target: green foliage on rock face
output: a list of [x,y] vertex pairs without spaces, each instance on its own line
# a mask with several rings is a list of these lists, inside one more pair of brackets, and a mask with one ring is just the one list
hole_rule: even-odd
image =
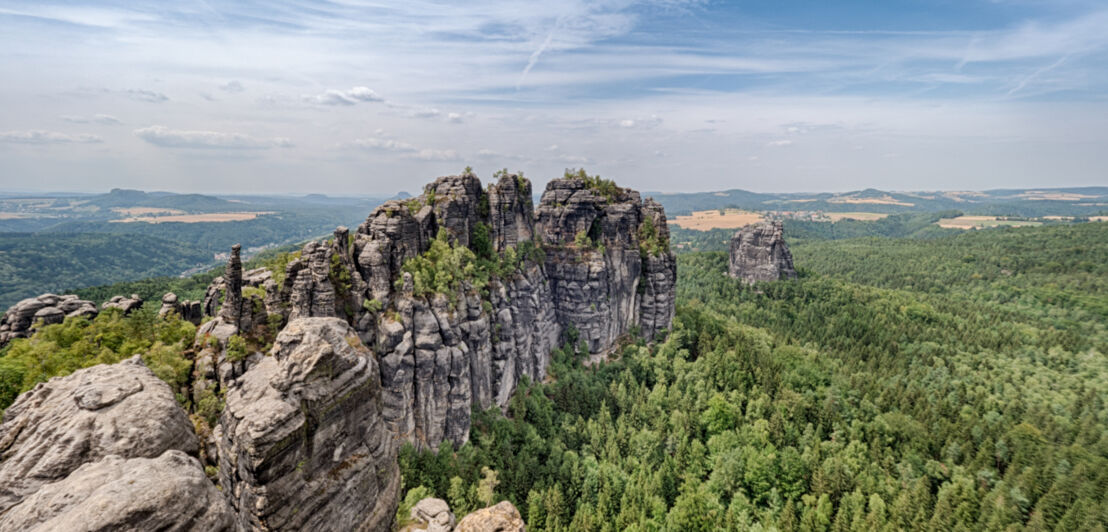
[[639,240],[640,252],[644,257],[655,256],[669,252],[670,248],[669,239],[662,236],[655,225],[654,220],[650,217],[646,217],[643,221],[639,228]]
[[589,176],[583,167],[580,169],[566,169],[563,177],[568,179],[571,178],[580,179],[584,181],[587,187],[598,195],[606,199],[608,203],[616,202],[618,197],[623,194],[625,190],[617,185],[613,180],[605,179],[598,176]]
[[414,286],[413,293],[418,296],[428,296],[436,294],[455,295],[460,288],[463,280],[471,281],[476,289],[482,289],[488,282],[487,272],[478,271],[477,256],[469,248],[452,244],[445,228],[440,230],[427,251],[406,261],[401,268],[403,272],[411,274]]
[[[508,499],[524,514],[529,530],[963,530],[1096,530],[1106,526],[1108,471],[1108,322],[1089,301],[1108,298],[1098,263],[1108,241],[1088,227],[1021,229],[1018,242],[1002,232],[967,234],[944,244],[911,240],[852,241],[796,247],[797,265],[815,272],[796,281],[764,284],[755,290],[725,276],[727,257],[719,252],[679,256],[678,307],[673,331],[659,345],[629,345],[605,366],[583,367],[574,349],[557,350],[548,383],[521,384],[505,415],[495,408],[475,416],[470,441],[455,451],[445,444],[438,454],[401,451],[401,468],[407,486],[424,485],[433,495],[472,504],[485,467],[497,472],[496,496]],[[1000,274],[995,259],[1020,265],[1013,275]],[[1052,283],[1050,298],[1036,291]],[[974,261],[962,260],[975,246]]]
[[17,395],[52,377],[67,375],[79,369],[103,363],[115,363],[138,354],[152,371],[176,391],[187,382],[192,363],[181,355],[195,335],[195,326],[174,316],[162,321],[152,311],[136,312],[125,318],[120,311],[108,309],[92,320],[82,317],[66,319],[64,323],[45,326],[30,338],[13,340],[3,351],[0,357],[0,408],[5,409],[13,402]]
[[237,362],[245,359],[248,353],[246,342],[244,338],[236,334],[231,336],[228,340],[225,351],[225,356],[228,362]]

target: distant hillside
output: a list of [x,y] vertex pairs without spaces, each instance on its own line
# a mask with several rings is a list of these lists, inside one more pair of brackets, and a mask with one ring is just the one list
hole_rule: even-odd
[[161,192],[146,192],[138,190],[118,189],[112,189],[109,193],[89,198],[85,204],[93,205],[105,210],[141,207],[157,208],[178,210],[186,212],[221,212],[243,208],[242,204],[210,196],[198,194],[177,194]]
[[104,284],[156,276],[175,276],[190,268],[213,263],[212,253],[198,247],[144,235],[68,234],[37,235],[25,233],[0,233],[0,309],[4,309],[21,299],[67,288]]
[[960,210],[967,214],[1035,217],[1044,216],[1084,216],[1108,213],[1108,187],[1080,187],[1074,188],[1005,189],[978,192],[972,191],[889,192],[873,189],[842,193],[758,193],[737,189],[712,192],[688,193],[648,193],[664,206],[668,216],[686,215],[692,212],[725,208],[736,208],[759,211],[796,211],[897,213]]

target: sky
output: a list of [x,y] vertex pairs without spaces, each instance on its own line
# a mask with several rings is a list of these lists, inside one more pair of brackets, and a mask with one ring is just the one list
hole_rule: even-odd
[[641,190],[676,192],[739,188],[767,192],[847,191],[871,187],[889,190],[944,190],[1108,185],[1108,4],[1101,0],[805,0],[696,1],[692,0],[396,1],[102,1],[0,0],[0,190],[104,191],[116,187],[208,193],[313,193],[366,196],[419,190],[424,182],[471,167],[485,180],[499,167],[522,171],[538,185],[575,167]]

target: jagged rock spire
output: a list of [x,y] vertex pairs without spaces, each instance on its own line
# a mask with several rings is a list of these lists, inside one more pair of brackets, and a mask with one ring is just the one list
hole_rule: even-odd
[[227,264],[224,277],[225,287],[224,301],[220,309],[220,316],[227,322],[237,326],[241,318],[242,304],[242,265],[240,256],[241,244],[236,244],[232,246],[230,257]]

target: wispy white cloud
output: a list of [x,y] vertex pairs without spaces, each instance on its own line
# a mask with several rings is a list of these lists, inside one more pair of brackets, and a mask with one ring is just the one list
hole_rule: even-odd
[[99,136],[87,134],[70,134],[52,131],[36,130],[26,130],[24,131],[4,131],[0,132],[0,142],[26,144],[41,144],[100,143],[104,140]]
[[375,92],[367,87],[360,86],[345,90],[327,90],[322,93],[312,96],[305,96],[304,100],[323,105],[340,105],[347,106],[354,105],[361,102],[380,102],[385,100]]
[[236,80],[232,80],[219,86],[220,89],[226,92],[233,93],[238,93],[244,91],[244,87],[242,83]]
[[105,125],[119,125],[123,123],[122,121],[112,115],[102,114],[96,114],[90,117],[78,115],[63,115],[59,117],[68,122],[85,124],[86,123],[95,123]]
[[170,100],[165,94],[155,91],[143,89],[130,89],[122,91],[125,96],[138,101],[153,103],[162,103]]
[[273,138],[258,138],[238,133],[228,133],[212,131],[175,130],[159,125],[138,129],[133,132],[135,136],[155,146],[171,148],[228,149],[236,149],[257,150],[278,147],[292,147],[292,141],[283,137]]

